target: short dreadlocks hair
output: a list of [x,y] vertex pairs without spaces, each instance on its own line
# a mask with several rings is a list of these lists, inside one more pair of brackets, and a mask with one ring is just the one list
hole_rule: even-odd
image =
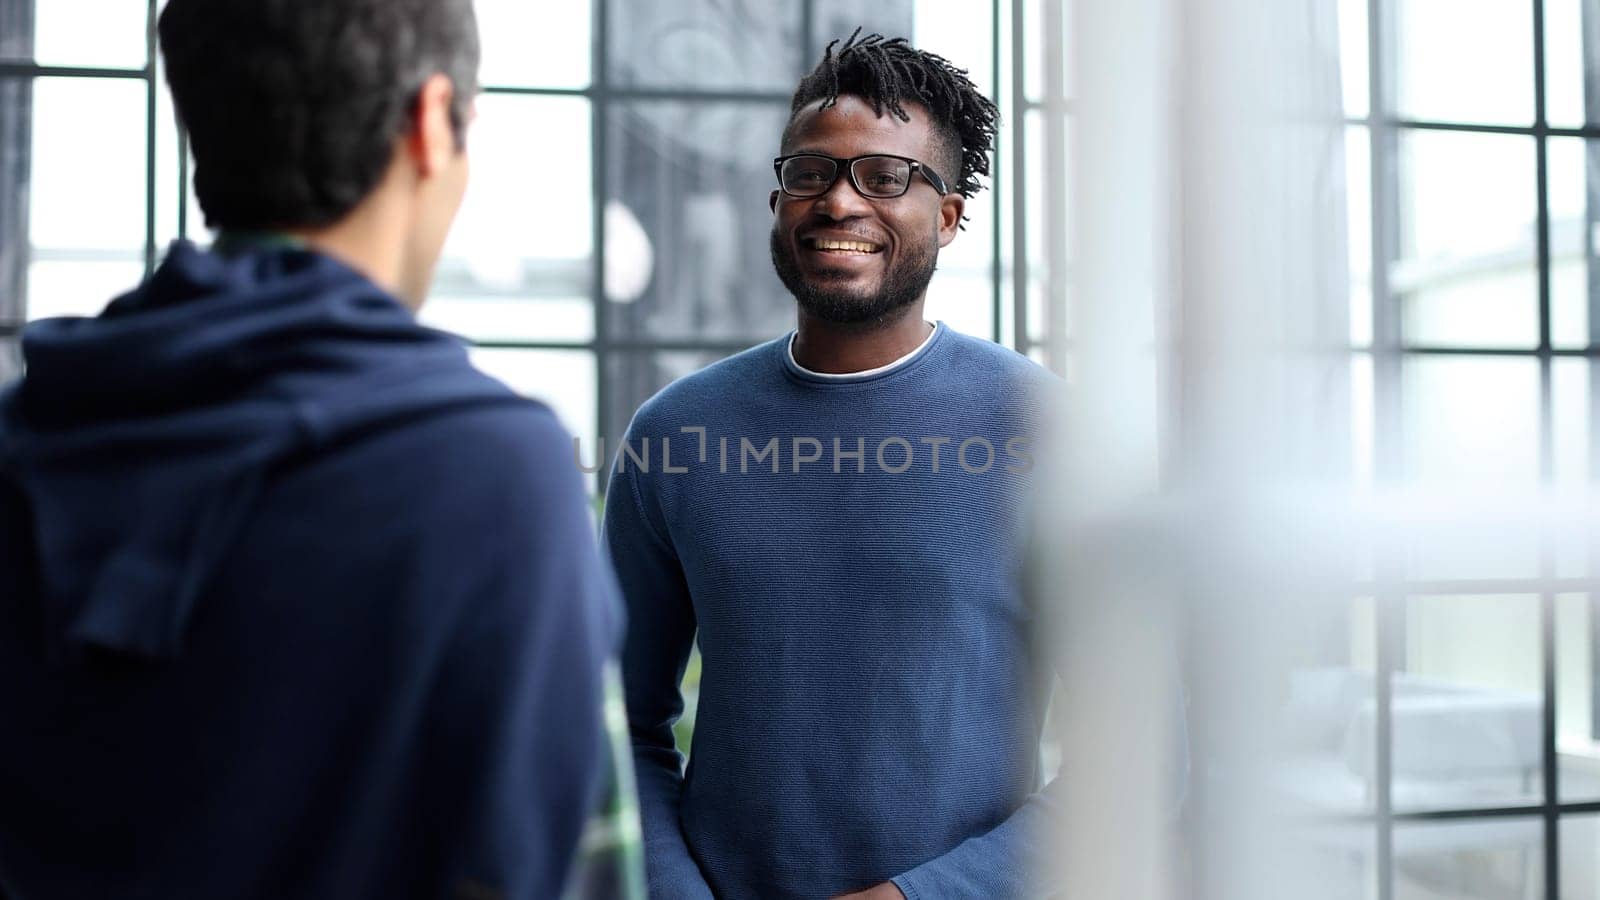
[[[989,152],[993,146],[1000,116],[994,104],[977,89],[966,73],[939,55],[913,48],[904,38],[887,39],[875,33],[859,40],[860,27],[840,47],[837,39],[829,43],[820,64],[800,81],[791,102],[791,116],[782,138],[788,144],[795,115],[802,107],[821,99],[823,108],[833,105],[841,94],[857,96],[872,103],[875,113],[881,117],[886,110],[905,122],[911,118],[902,105],[909,100],[926,107],[940,141],[939,169],[963,197],[972,198],[983,186],[977,179],[990,173]],[[953,178],[948,174],[959,170],[959,175]]]

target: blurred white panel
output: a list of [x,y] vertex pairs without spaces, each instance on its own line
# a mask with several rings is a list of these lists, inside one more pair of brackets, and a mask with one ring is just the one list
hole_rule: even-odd
[[579,88],[587,86],[591,79],[592,0],[573,0],[557,3],[540,3],[527,0],[474,0],[482,51],[479,79],[484,86]]
[[141,251],[145,242],[146,152],[146,102],[144,81],[125,79],[55,78],[41,78],[34,81],[29,237],[35,249],[110,252]]
[[147,6],[138,0],[35,0],[34,60],[43,65],[141,69],[147,61],[146,34]]
[[1396,103],[1401,117],[1427,120],[1528,126],[1534,120],[1532,4],[1497,0],[1393,0],[1397,44]]

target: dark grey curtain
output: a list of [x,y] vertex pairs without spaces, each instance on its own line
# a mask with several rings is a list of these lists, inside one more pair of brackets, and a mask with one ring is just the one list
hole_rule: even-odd
[[[20,371],[15,345],[14,328],[24,317],[29,249],[27,236],[32,82],[30,78],[0,78],[0,383],[7,381]],[[31,59],[34,28],[34,0],[0,0],[0,59]]]

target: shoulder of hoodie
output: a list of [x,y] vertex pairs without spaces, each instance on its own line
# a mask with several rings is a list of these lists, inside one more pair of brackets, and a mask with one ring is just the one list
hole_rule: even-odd
[[447,461],[450,468],[474,475],[473,480],[508,487],[540,485],[550,483],[577,485],[582,482],[575,464],[575,439],[547,404],[531,398],[512,396],[503,401],[438,412],[412,427],[430,429],[441,437],[434,452]]
[[405,589],[391,599],[395,609],[441,624],[448,620],[469,629],[475,617],[505,623],[505,616],[580,615],[586,624],[563,626],[574,644],[600,652],[613,624],[607,577],[596,546],[593,510],[569,433],[546,404],[508,392],[503,399],[435,411],[396,427],[358,439],[285,475],[256,522],[268,558],[276,559],[271,539],[287,517],[334,529],[348,550],[347,565],[395,567],[404,572]]
[[343,457],[364,467],[355,477],[379,479],[406,495],[408,505],[439,525],[491,518],[506,526],[526,515],[549,515],[553,508],[586,507],[584,486],[577,466],[573,438],[548,405],[505,389],[503,395],[486,394],[484,401],[435,410],[412,420],[383,429],[316,455],[308,464],[314,467]]

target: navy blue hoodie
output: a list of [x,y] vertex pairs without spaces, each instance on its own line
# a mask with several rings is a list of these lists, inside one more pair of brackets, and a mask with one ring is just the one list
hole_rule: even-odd
[[558,894],[605,771],[602,670],[621,632],[611,584],[600,563],[570,439],[548,410],[473,370],[458,339],[419,326],[404,306],[356,272],[323,255],[281,247],[225,257],[179,242],[149,280],[94,319],[41,320],[23,332],[27,376],[0,396],[0,895],[18,899],[97,897],[552,897]]

